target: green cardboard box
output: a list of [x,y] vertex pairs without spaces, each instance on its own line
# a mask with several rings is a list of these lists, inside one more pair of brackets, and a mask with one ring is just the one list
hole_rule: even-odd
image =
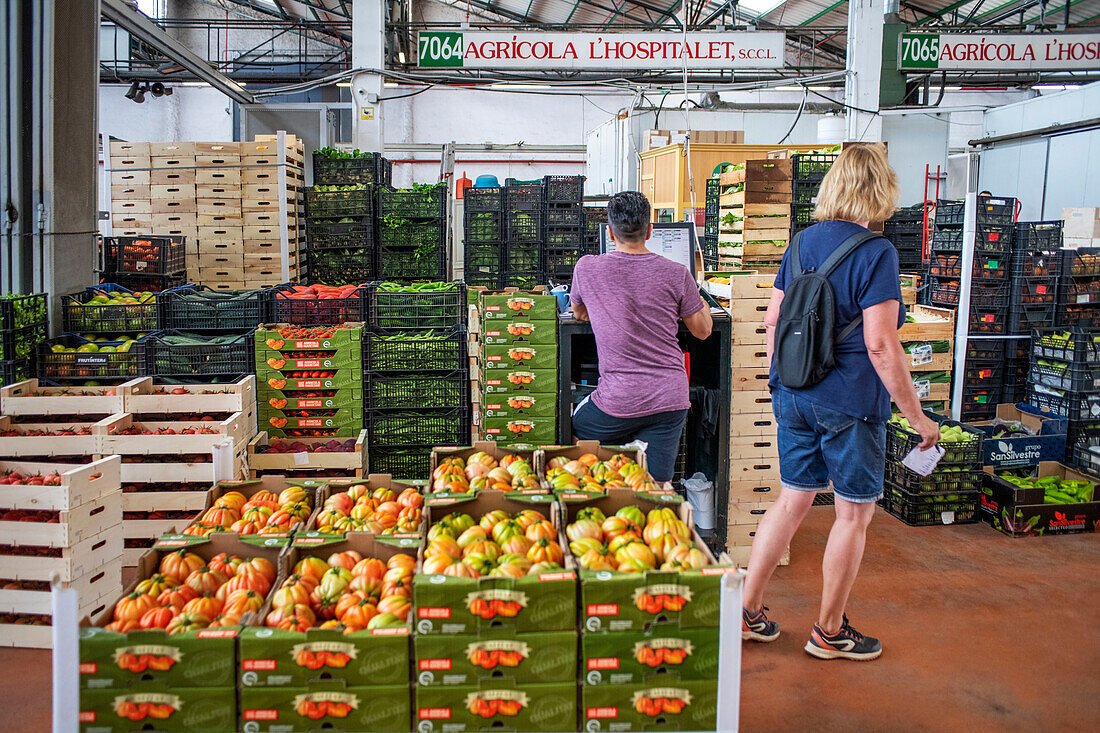
[[582,635],[580,675],[586,685],[610,684],[615,685],[647,682],[661,685],[680,680],[717,680],[719,659],[719,628],[677,629],[657,625],[645,631],[587,633]]
[[[314,338],[285,338],[278,329],[300,329],[304,327],[285,324],[261,324],[254,333],[256,351],[267,350],[287,352],[345,350],[361,352],[363,336],[363,323],[346,323],[344,328],[334,331],[331,335]],[[312,326],[314,330],[327,330],[327,326]]]
[[510,370],[496,369],[483,373],[481,385],[486,400],[490,395],[539,394],[556,398],[558,386],[558,378],[556,367],[550,369],[529,370],[525,367]]
[[551,444],[557,442],[556,417],[536,417],[519,416],[512,418],[483,418],[482,432],[485,440],[505,444],[542,445]]
[[[566,553],[564,570],[519,578],[497,577],[466,578],[423,574],[423,548],[421,550],[413,587],[413,621],[417,634],[460,634],[481,633],[494,629],[510,629],[516,632],[570,631],[576,629],[576,568],[573,558]],[[453,495],[444,498],[426,497],[425,505],[429,529],[440,517],[449,513],[469,514],[476,521],[491,511],[502,510],[513,515],[525,509],[539,510],[559,531],[559,543],[565,548],[565,540],[555,516],[553,496],[547,494],[524,496],[507,495],[497,491],[484,491],[469,497]]]
[[543,369],[557,370],[557,345],[525,345],[486,345],[482,347],[482,361],[483,367],[487,372],[502,369],[522,369],[528,371]]
[[529,393],[499,395],[499,394],[484,395],[481,413],[487,418],[510,418],[521,419],[533,417],[542,418],[551,418],[556,417],[558,399],[556,394],[545,395]]
[[558,732],[571,733],[580,730],[577,726],[577,711],[578,691],[575,681],[564,683],[528,684],[513,687],[505,682],[484,684],[479,686],[417,686],[412,728],[419,733],[488,733],[494,731],[522,731],[526,733]]
[[81,733],[133,733],[152,730],[168,733],[192,733],[199,731],[206,733],[231,733],[237,730],[236,691],[234,687],[179,687],[163,685],[153,685],[143,689],[124,689],[110,688],[81,691],[79,724]]
[[581,718],[579,730],[588,731],[714,731],[716,727],[718,692],[717,680],[701,681],[685,681],[614,685],[585,685],[581,691]]
[[327,680],[303,686],[287,687],[245,687],[240,690],[240,729],[249,733],[311,733],[320,731],[342,733],[406,733],[410,730],[411,690],[408,685],[392,686],[348,686],[337,680]]
[[363,400],[363,391],[361,387],[354,387],[331,390],[272,390],[265,387],[264,398],[260,400],[260,408],[266,406],[276,410],[295,409],[332,409],[353,407],[357,406],[362,410]]
[[[655,624],[665,624],[672,628],[715,627],[719,625],[721,575],[737,570],[731,562],[719,565],[703,540],[692,528],[692,540],[708,559],[708,566],[694,570],[668,571],[653,570],[643,574],[580,570],[581,590],[580,600],[582,628],[588,632],[611,631],[641,631]],[[695,528],[690,506],[677,495],[657,495],[636,493],[628,489],[608,489],[603,496],[594,497],[583,493],[559,493],[559,510],[565,514],[561,521],[565,527],[574,521],[578,511],[585,506],[597,506],[607,517],[625,506],[637,506],[645,513],[657,508],[672,507],[688,527]]]
[[556,322],[558,311],[556,296],[539,291],[514,291],[508,292],[486,291],[481,293],[479,300],[479,311],[484,322],[495,321],[547,321]]
[[[267,368],[277,370],[297,370],[362,368],[362,354],[361,349],[349,349],[333,353],[327,352],[321,352],[317,355],[291,357],[285,352],[274,351],[268,349],[258,348],[255,353],[255,361],[257,368]],[[304,352],[290,352],[300,354]]]
[[360,431],[363,426],[363,413],[362,404],[334,409],[307,410],[309,417],[287,415],[286,411],[275,409],[266,403],[262,403],[258,412],[258,425],[266,431],[270,428],[281,429],[296,429],[307,428],[316,429],[355,428]]
[[510,680],[520,685],[532,683],[573,682],[577,676],[577,632],[571,631],[517,634],[506,630],[474,635],[422,635],[415,639],[413,668],[416,684],[420,686],[445,685],[469,685],[500,680]]
[[306,377],[291,377],[290,374],[296,371],[292,369],[274,370],[265,364],[257,369],[258,391],[259,401],[266,401],[268,389],[277,391],[290,390],[325,390],[351,388],[362,388],[363,380],[362,368],[343,368],[335,370],[322,369],[316,370],[309,370],[311,375],[319,375]]
[[556,320],[535,321],[511,320],[489,320],[484,325],[482,333],[482,343],[486,345],[501,345],[508,344],[519,345],[528,344],[551,345],[556,344]]

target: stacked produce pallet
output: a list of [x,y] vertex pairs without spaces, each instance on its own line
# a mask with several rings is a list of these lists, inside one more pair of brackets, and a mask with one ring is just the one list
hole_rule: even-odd
[[919,272],[925,270],[922,253],[925,218],[925,205],[922,203],[898,209],[892,217],[883,223],[883,235],[897,248],[899,259],[899,270],[903,273]]
[[713,176],[706,181],[703,237],[700,240],[704,266],[704,270],[716,270],[719,266],[719,230],[721,214],[720,209],[721,187],[720,178]]
[[433,446],[466,445],[470,436],[470,391],[466,344],[467,307],[465,286],[460,282],[442,282],[401,285],[390,281],[371,284],[369,308],[369,331],[364,337],[364,370],[361,382],[366,403],[365,420],[371,451],[371,470],[404,479],[425,478]]
[[792,200],[790,213],[791,221],[790,237],[814,224],[812,215],[815,208],[817,195],[825,175],[837,157],[836,153],[819,151],[810,153],[798,153],[791,156],[792,164]]
[[721,220],[719,238],[720,262],[724,264],[740,264],[746,267],[778,267],[790,238],[790,211],[792,196],[792,161],[788,159],[765,159],[748,161],[721,174],[719,180],[721,188],[720,204]]
[[36,352],[49,335],[48,322],[48,294],[42,293],[29,295],[5,294],[0,297],[0,386],[15,383],[31,377],[36,373]]
[[127,237],[106,237],[97,243],[97,271],[102,282],[114,283],[135,291],[161,292],[183,284],[186,278],[185,237],[131,236]]
[[1100,328],[1100,248],[1065,249],[1063,253],[1060,299],[1059,306],[1056,311],[1056,325],[1092,329]]
[[[304,142],[292,135],[285,135],[283,150],[279,150],[277,135],[258,135],[253,142],[241,142],[241,196],[243,227],[243,256],[244,278],[239,288],[267,287],[301,278],[305,271],[302,249],[304,241],[301,213],[304,200]],[[286,275],[283,271],[283,234],[286,238]]]
[[1009,316],[1008,333],[1030,335],[1034,328],[1044,328],[1054,324],[1058,297],[1058,283],[1061,276],[1059,254],[1062,244],[1062,227],[1060,221],[1047,222],[1016,222],[1013,243],[1011,290],[1011,306]]
[[383,280],[407,282],[414,281],[444,281],[448,274],[447,239],[447,185],[441,183],[433,185],[415,185],[410,189],[381,189],[378,196],[378,216],[377,277]]
[[[160,170],[153,170],[152,159],[154,144],[157,154],[172,154],[165,150],[170,144],[159,143],[111,141],[108,152],[111,190],[111,216],[113,232],[118,235],[139,237],[152,235],[155,231],[152,199],[153,185],[158,186],[158,193],[164,193],[164,188],[176,183],[167,179],[168,174]],[[158,214],[159,234],[168,235],[170,228],[175,228],[183,236],[193,240],[198,235],[193,210],[190,216],[170,227],[165,214]],[[191,183],[193,187],[193,170]]]
[[310,282],[334,285],[357,284],[372,281],[376,275],[376,259],[377,225],[375,217],[377,191],[390,182],[392,164],[378,153],[346,153],[330,147],[313,152],[313,180],[315,185],[306,192],[306,225],[307,256]]
[[484,439],[506,445],[522,444],[535,445],[554,444],[557,440],[557,356],[557,302],[555,296],[542,291],[484,291],[479,294],[478,304],[481,335],[479,350],[481,377],[480,387],[481,433]]
[[144,343],[150,375],[185,383],[230,382],[254,371],[252,331],[267,318],[268,290],[252,290],[224,292],[202,286],[188,286],[174,289],[160,296],[164,309],[164,330],[150,336]]
[[955,313],[951,310],[918,305],[907,307],[906,322],[898,331],[915,389],[926,409],[942,410],[951,400],[951,386],[954,361]]
[[542,252],[545,245],[545,188],[542,181],[519,182],[509,179],[504,189],[505,245],[502,286],[530,289],[543,284],[544,277],[540,270]]
[[1033,332],[1031,347],[1031,363],[1027,391],[1027,402],[1042,412],[1068,421],[1067,440],[1067,460],[1094,473],[1100,468],[1100,461],[1094,448],[1100,445],[1100,329],[1072,326],[1037,329]]
[[727,550],[735,563],[746,566],[759,519],[781,492],[777,446],[777,428],[771,406],[771,394],[768,388],[769,366],[766,350],[766,332],[763,320],[771,294],[772,276],[747,272],[729,275],[729,299],[732,324],[732,349],[731,362],[734,366],[731,383],[730,480],[727,539]]
[[571,282],[574,267],[579,259],[586,254],[594,254],[596,250],[589,251],[586,245],[586,228],[585,211],[582,205],[585,176],[547,176],[543,178],[545,210],[543,239],[545,244],[540,256],[540,272],[545,280],[556,284]]
[[468,187],[463,192],[464,210],[464,280],[467,285],[498,289],[502,287],[506,265],[506,233],[504,209],[504,189],[500,187]]
[[903,465],[902,461],[921,441],[921,436],[910,428],[907,418],[896,416],[887,424],[886,469],[884,495],[880,503],[886,511],[911,526],[972,523],[979,520],[978,510],[981,493],[984,433],[962,423],[940,419],[932,413],[925,413],[940,422],[940,447],[946,451],[930,475],[922,476]]

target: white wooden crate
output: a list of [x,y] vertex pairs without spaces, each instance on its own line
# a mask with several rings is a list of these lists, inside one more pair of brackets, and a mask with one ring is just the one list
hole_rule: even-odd
[[124,539],[156,539],[164,534],[173,533],[190,525],[193,520],[183,519],[171,519],[169,520],[123,520],[122,525],[122,532]]
[[40,386],[38,379],[31,379],[0,388],[0,414],[9,415],[108,415],[123,412],[123,392],[126,385],[115,387],[60,387]]
[[200,491],[144,491],[123,493],[122,510],[126,512],[139,511],[145,512],[162,511],[200,511],[206,507],[209,489]]
[[21,433],[39,430],[50,432],[65,429],[79,430],[84,429],[93,430],[93,434],[87,435],[57,436],[37,436],[19,435],[7,437],[0,437],[0,456],[8,457],[31,456],[90,456],[100,453],[100,435],[95,433],[95,427],[109,422],[112,418],[107,418],[99,423],[29,423],[13,424],[11,416],[3,415],[0,419],[0,431],[14,429]]
[[[121,556],[92,572],[62,585],[77,590],[81,609],[88,609],[104,602],[109,605],[119,598],[122,592]],[[37,614],[50,614],[52,610],[50,590],[0,589],[0,613]]]
[[[122,493],[120,488],[101,497],[60,512],[58,523],[11,521],[0,521],[0,544],[67,548],[108,531],[116,529],[121,520]],[[4,505],[3,491],[0,491],[0,506]]]
[[[366,475],[368,465],[367,446],[367,430],[362,430],[359,435],[356,444],[356,450],[351,452],[304,453],[267,453],[257,452],[258,448],[270,445],[270,438],[266,431],[259,432],[248,445],[247,463],[252,476],[255,477],[257,471],[276,471],[280,470],[290,473],[297,471],[330,469],[346,471],[348,475],[360,477]],[[309,445],[328,442],[332,438],[286,438],[281,440],[303,443]]]
[[194,483],[205,482],[213,483],[215,479],[215,464],[211,462],[204,463],[123,463],[121,468],[122,482],[127,484],[132,483],[157,483],[180,482]]
[[[129,455],[151,455],[207,453],[228,439],[239,445],[244,445],[251,436],[248,432],[248,416],[238,412],[222,421],[212,422],[187,421],[175,422],[152,422],[135,420],[132,414],[124,413],[96,424],[96,431],[101,440],[99,448],[95,453]],[[177,431],[191,427],[213,428],[217,433],[158,435],[121,435],[117,432],[136,424],[147,430],[171,429]]]
[[81,541],[69,548],[61,550],[61,557],[48,557],[17,555],[0,555],[0,577],[15,580],[51,580],[56,572],[60,581],[68,582],[94,571],[121,555],[123,540],[120,529],[116,527]]
[[[0,624],[0,647],[10,647],[48,649],[52,647],[52,627],[48,625],[40,625]],[[90,617],[94,623],[100,622],[104,614],[110,610],[121,593],[121,586],[118,591],[110,593],[86,603],[82,600],[78,608],[80,618]],[[50,592],[46,591],[45,595],[48,601]]]
[[[153,385],[152,378],[134,380],[125,384],[124,407],[123,411],[135,414],[235,412],[251,412],[255,410],[256,395],[255,376],[249,375],[232,384]],[[154,390],[163,389],[170,390],[184,390],[187,394],[154,394]],[[213,394],[203,394],[210,391],[217,392]]]
[[61,475],[61,484],[57,486],[19,485],[0,486],[0,504],[6,508],[61,511],[86,503],[118,489],[120,485],[120,458],[115,455],[84,464],[59,464],[13,461],[0,461],[0,473],[17,472],[24,475],[44,475],[55,472]]

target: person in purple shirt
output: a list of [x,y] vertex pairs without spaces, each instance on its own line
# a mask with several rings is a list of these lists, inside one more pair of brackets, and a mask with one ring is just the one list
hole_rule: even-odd
[[599,367],[598,388],[575,408],[572,419],[575,437],[616,444],[639,440],[646,442],[649,471],[657,482],[671,481],[681,435],[690,405],[685,359],[677,338],[680,319],[697,339],[706,339],[712,331],[712,317],[688,268],[646,249],[645,243],[652,233],[650,203],[642,193],[627,190],[612,197],[607,205],[609,234],[617,249],[611,253],[581,257],[575,268],[570,296],[575,317],[591,323],[596,342]]

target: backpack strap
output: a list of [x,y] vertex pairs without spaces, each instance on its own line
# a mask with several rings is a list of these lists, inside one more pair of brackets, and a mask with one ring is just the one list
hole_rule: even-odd
[[[864,243],[883,236],[872,232],[865,230],[851,235],[838,246],[829,256],[817,271],[822,276],[828,277],[835,268],[847,257]],[[835,343],[841,343],[857,328],[863,323],[862,313],[860,313],[836,335]]]
[[803,269],[801,265],[799,244],[802,231],[797,232],[789,245],[790,253],[789,264],[791,271],[789,280],[792,281],[803,273]]

